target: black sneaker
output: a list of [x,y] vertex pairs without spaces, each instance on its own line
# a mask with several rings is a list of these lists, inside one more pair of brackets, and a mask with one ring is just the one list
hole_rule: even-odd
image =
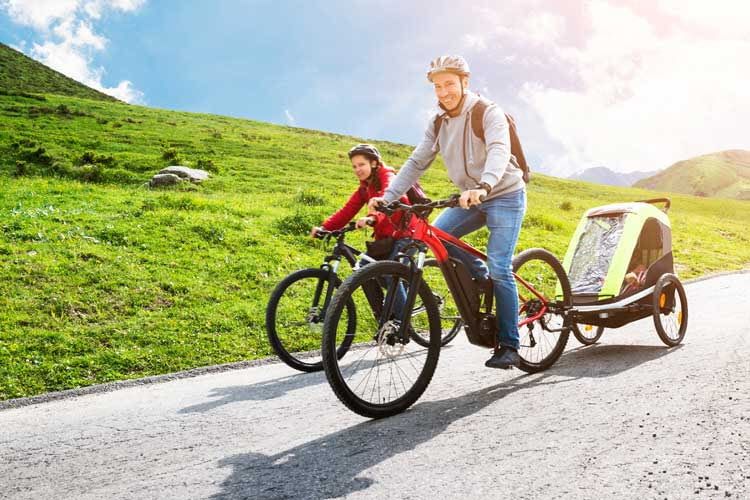
[[503,346],[496,350],[493,356],[484,363],[486,367],[502,369],[508,369],[514,366],[518,367],[520,363],[520,359],[517,350]]

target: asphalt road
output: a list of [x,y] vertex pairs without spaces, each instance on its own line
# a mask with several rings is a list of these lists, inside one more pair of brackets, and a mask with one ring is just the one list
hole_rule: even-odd
[[583,348],[572,338],[562,359],[546,373],[528,376],[517,370],[499,371],[484,368],[487,351],[469,345],[463,338],[442,352],[434,379],[422,399],[403,415],[371,422],[348,411],[334,396],[322,373],[300,374],[278,363],[69,398],[0,411],[0,497],[25,499],[154,498],[438,498],[750,498],[750,274],[736,274],[688,284],[689,326],[683,346],[669,350],[660,343],[650,318],[604,334],[599,345]]

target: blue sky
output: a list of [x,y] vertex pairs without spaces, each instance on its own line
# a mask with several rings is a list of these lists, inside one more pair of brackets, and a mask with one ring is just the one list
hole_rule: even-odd
[[602,164],[619,171],[654,170],[691,156],[729,148],[750,149],[750,139],[741,129],[750,110],[750,68],[746,68],[750,42],[746,2],[728,0],[706,9],[705,2],[686,0],[658,0],[643,7],[642,2],[597,0],[564,2],[539,0],[477,1],[304,1],[228,0],[183,2],[172,0],[0,0],[0,39],[68,75],[127,100],[161,108],[215,113],[411,144],[418,142],[436,102],[424,73],[431,58],[444,53],[462,53],[473,67],[472,86],[514,115],[533,167],[562,175]]

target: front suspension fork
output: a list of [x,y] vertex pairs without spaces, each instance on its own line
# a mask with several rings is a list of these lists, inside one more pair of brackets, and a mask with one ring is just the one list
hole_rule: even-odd
[[399,338],[406,344],[409,340],[409,329],[411,322],[412,313],[419,291],[419,287],[421,282],[426,254],[426,248],[420,247],[417,254],[416,261],[409,257],[409,283],[407,295],[401,316],[402,316],[399,333]]

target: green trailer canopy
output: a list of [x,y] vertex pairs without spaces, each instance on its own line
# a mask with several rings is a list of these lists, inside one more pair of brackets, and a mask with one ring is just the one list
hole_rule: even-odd
[[[614,298],[620,294],[626,274],[636,269],[646,269],[655,262],[671,252],[671,229],[668,215],[650,203],[638,202],[612,204],[594,208],[587,211],[582,218],[571,240],[562,264],[569,278],[573,297],[584,296],[597,300]],[[558,283],[557,295],[562,294]]]

